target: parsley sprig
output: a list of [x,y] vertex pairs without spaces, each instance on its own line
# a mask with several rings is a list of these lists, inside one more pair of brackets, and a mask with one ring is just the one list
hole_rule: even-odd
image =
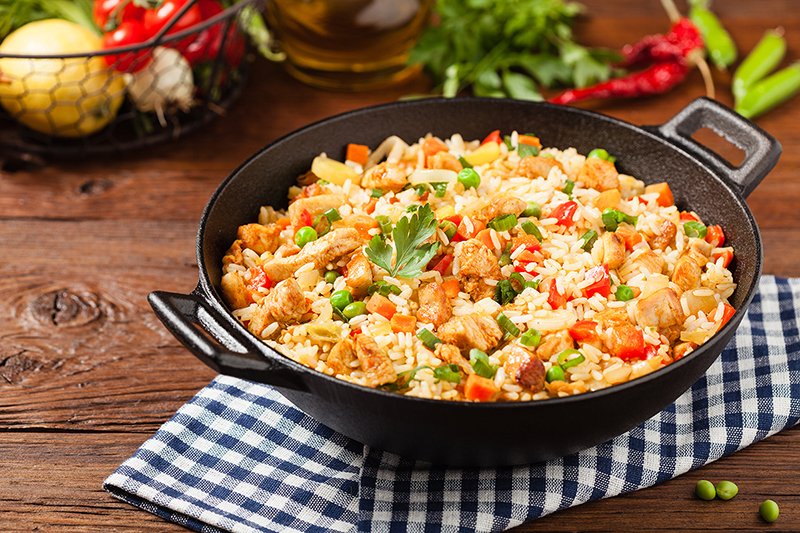
[[584,47],[572,40],[572,23],[583,7],[578,3],[561,0],[437,0],[435,8],[441,22],[428,28],[412,52],[409,62],[422,64],[433,77],[439,91],[446,97],[452,97],[471,86],[474,96],[507,97],[529,100],[543,100],[538,88],[558,85],[583,86],[608,79],[611,74],[610,63],[619,58],[611,51]]
[[[387,271],[393,277],[412,278],[421,274],[423,268],[435,254],[440,242],[422,244],[436,232],[437,221],[429,205],[425,204],[418,209],[410,218],[402,217],[392,230],[392,239],[394,243],[394,249],[384,236],[378,234],[372,238],[366,249],[366,255],[374,263]],[[394,265],[392,260],[395,250],[396,254]]]

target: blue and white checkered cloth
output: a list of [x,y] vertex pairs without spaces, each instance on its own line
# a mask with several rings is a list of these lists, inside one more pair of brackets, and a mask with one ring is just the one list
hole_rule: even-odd
[[796,424],[800,416],[800,337],[797,330],[800,307],[800,280],[765,276],[746,316],[730,345],[697,383],[668,408],[636,428],[602,445],[562,458],[531,465],[492,469],[461,469],[433,467],[364,446],[325,427],[297,409],[270,387],[222,376],[203,389],[104,482],[104,487],[116,497],[196,531],[349,532],[428,531],[501,531],[561,509],[655,485],[713,461]]

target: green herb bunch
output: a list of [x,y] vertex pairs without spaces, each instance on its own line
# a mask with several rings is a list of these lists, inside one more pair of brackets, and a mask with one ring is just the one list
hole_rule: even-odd
[[474,96],[505,97],[528,100],[543,100],[539,88],[563,85],[580,87],[607,80],[611,74],[610,63],[619,57],[612,51],[582,47],[572,39],[572,23],[583,8],[580,4],[561,0],[437,0],[435,10],[440,20],[429,27],[411,53],[409,63],[421,63],[434,79],[435,91],[451,98],[471,86]]

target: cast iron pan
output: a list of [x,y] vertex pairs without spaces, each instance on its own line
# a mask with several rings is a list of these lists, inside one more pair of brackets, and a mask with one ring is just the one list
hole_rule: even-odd
[[[713,100],[698,98],[663,125],[639,127],[592,112],[550,104],[491,99],[463,98],[395,103],[354,111],[318,122],[286,136],[260,150],[237,169],[218,187],[205,209],[198,230],[197,253],[200,276],[196,289],[189,295],[155,292],[148,298],[159,320],[196,356],[219,373],[273,385],[295,405],[329,427],[363,443],[411,458],[455,466],[496,466],[529,463],[565,455],[601,443],[635,427],[670,404],[705,372],[734,334],[756,289],[762,266],[762,247],[757,225],[744,199],[775,165],[782,150],[779,143],[761,129]],[[650,183],[668,181],[680,208],[694,210],[708,223],[721,224],[736,254],[731,267],[738,287],[730,302],[738,309],[727,325],[702,347],[681,360],[647,376],[600,391],[564,398],[532,402],[484,404],[418,399],[350,384],[304,367],[266,346],[235,320],[225,306],[219,292],[222,256],[235,239],[238,226],[256,220],[261,205],[286,208],[288,189],[321,151],[342,161],[347,142],[375,146],[393,133],[410,143],[429,132],[444,139],[457,132],[468,140],[482,138],[494,129],[537,133],[545,146],[574,147],[582,154],[601,146],[617,157],[617,169]],[[746,152],[745,160],[736,168],[691,138],[692,133],[707,126]]]

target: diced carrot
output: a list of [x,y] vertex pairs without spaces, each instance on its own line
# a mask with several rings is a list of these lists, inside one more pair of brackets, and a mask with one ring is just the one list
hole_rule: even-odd
[[715,263],[721,257],[723,257],[723,267],[727,268],[734,256],[733,250],[730,248],[722,248],[717,250],[712,253],[712,258]]
[[[723,313],[720,326],[720,329],[726,324],[735,313],[736,309],[727,303],[723,303]],[[709,316],[708,318],[715,321],[717,320],[716,315],[716,308]]]
[[374,211],[378,200],[377,198],[370,198],[364,209],[366,213],[371,215]]
[[593,321],[578,321],[573,326],[568,329],[569,336],[578,341],[595,341],[600,340],[596,330],[598,323]]
[[[486,228],[485,223],[478,220],[474,220],[468,217],[464,217],[458,227],[457,231],[457,235],[459,235],[464,239],[470,239],[475,237],[479,233]],[[472,227],[471,232],[468,226],[465,222],[468,218],[471,223]]]
[[408,333],[414,333],[416,328],[416,317],[398,314],[394,314],[390,321],[393,332],[397,333],[401,332]]
[[422,144],[421,148],[426,157],[431,156],[439,152],[448,150],[447,146],[442,142],[434,137],[428,137]]
[[467,379],[464,388],[464,395],[468,400],[477,401],[489,401],[498,390],[493,380],[479,376],[478,374],[470,374]]
[[362,166],[366,165],[368,162],[369,148],[364,145],[350,143],[347,147],[346,152],[346,159]]
[[666,182],[652,184],[645,187],[645,194],[654,193],[658,193],[656,200],[657,206],[666,207],[674,205],[674,198],[670,188]]
[[530,251],[526,249],[515,256],[515,260],[526,263],[535,262],[541,259],[535,255]]
[[366,309],[371,313],[379,314],[391,321],[396,312],[396,305],[387,298],[376,292],[372,296],[368,302]]
[[350,215],[345,220],[345,224],[349,227],[355,228],[365,240],[370,240],[373,236],[369,233],[371,229],[379,228],[378,222],[372,217],[364,215]]
[[281,228],[281,230],[285,229],[292,224],[290,219],[286,217],[283,217],[278,219],[275,223],[277,226]]
[[518,143],[538,147],[536,148],[541,148],[541,143],[539,138],[534,136],[524,135],[518,135]]
[[632,325],[626,324],[627,325],[616,326],[611,328],[611,332],[606,342],[612,354],[624,360],[637,359],[641,359],[645,358],[645,348],[643,332]]
[[523,246],[530,251],[535,251],[540,249],[539,240],[533,235],[520,235],[513,238],[512,253],[519,247]]
[[594,207],[602,212],[606,209],[612,209],[617,207],[621,200],[621,192],[617,189],[610,189],[601,193],[594,199],[593,203]]
[[441,285],[449,299],[452,299],[457,297],[460,291],[460,287],[458,279],[452,279],[441,283]]
[[490,250],[494,250],[495,246],[491,236],[491,229],[487,228],[482,230],[477,234],[475,238],[487,246]]
[[631,228],[626,226],[621,225],[617,228],[616,232],[619,236],[623,238],[627,250],[632,250],[634,246],[642,242],[642,235],[635,230]]
[[705,240],[716,247],[720,247],[724,244],[725,240],[725,236],[723,231],[720,225],[709,225],[707,228],[707,232]]

